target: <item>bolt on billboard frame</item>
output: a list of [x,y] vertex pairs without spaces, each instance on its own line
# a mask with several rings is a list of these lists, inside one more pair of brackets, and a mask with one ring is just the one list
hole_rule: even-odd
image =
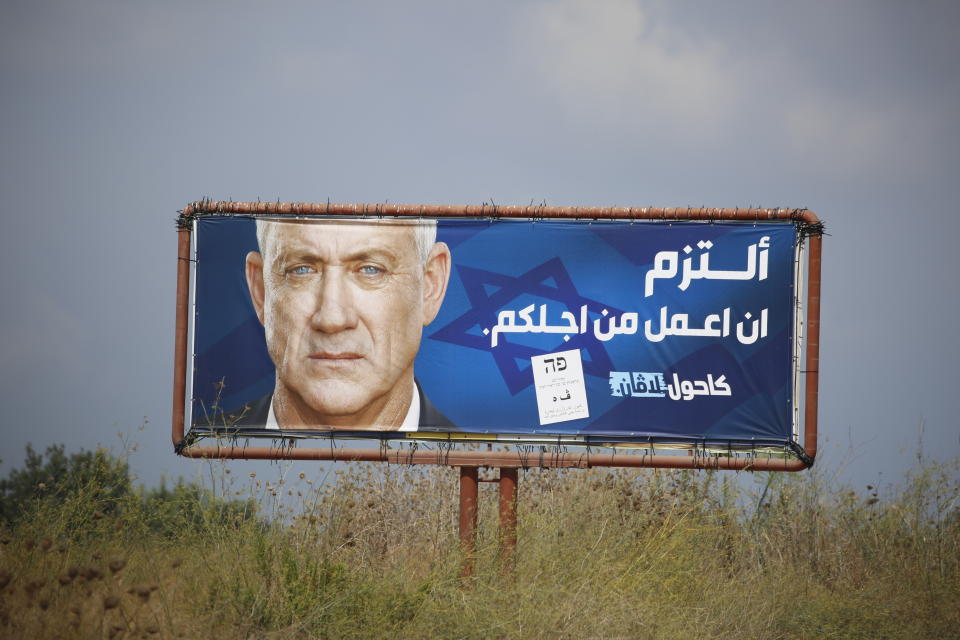
[[[337,204],[194,201],[182,211],[178,219],[178,286],[175,342],[173,440],[177,453],[189,457],[382,461],[402,464],[517,467],[590,467],[590,466],[659,467],[659,468],[752,469],[753,470],[799,471],[812,465],[817,450],[820,266],[823,223],[808,209],[707,209],[707,208],[547,207],[547,206]],[[527,433],[378,432],[297,433],[287,429],[270,433],[205,428],[191,423],[188,384],[195,367],[191,316],[196,280],[195,229],[199,222],[249,217],[281,220],[650,223],[677,227],[682,223],[737,224],[744,228],[780,224],[794,232],[797,246],[791,283],[795,295],[789,357],[792,363],[790,388],[794,395],[790,410],[790,445],[778,453],[775,447],[738,442],[725,448],[720,441],[549,432],[549,420],[542,431]],[[458,449],[457,444],[484,442],[514,445],[514,451]],[[380,449],[342,447],[344,437],[381,439]],[[500,340],[512,340],[511,326],[499,320],[488,328],[487,338],[496,346],[497,332],[490,338],[489,329],[501,328]],[[670,275],[668,261],[661,259],[659,276],[648,276],[647,291]],[[398,449],[390,448],[387,438],[401,438],[412,446]],[[259,436],[273,439],[270,446],[250,446],[250,439]],[[752,259],[764,254],[762,240],[751,245]],[[305,441],[303,437],[324,439],[322,446],[297,446]],[[681,257],[690,260],[690,244],[686,254],[674,252],[674,276]],[[633,391],[651,381],[633,377]],[[670,391],[678,393],[681,382],[675,377]],[[579,444],[585,450],[572,452],[566,447]],[[711,245],[700,246],[701,260]],[[540,325],[543,326],[544,305],[540,305]],[[597,447],[609,447],[609,452],[597,453]],[[685,387],[686,394],[695,395],[692,386]]]

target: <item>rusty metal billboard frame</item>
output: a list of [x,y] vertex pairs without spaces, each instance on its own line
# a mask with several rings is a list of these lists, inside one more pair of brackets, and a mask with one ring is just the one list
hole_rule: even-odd
[[[770,471],[800,471],[813,465],[817,450],[822,222],[808,209],[604,207],[457,205],[294,203],[242,202],[202,200],[185,206],[178,219],[178,253],[172,434],[175,450],[179,455],[194,458],[341,461],[363,461],[402,464],[435,464],[462,467],[498,467],[502,470],[535,467],[571,468],[620,467]],[[360,217],[459,218],[565,220],[793,222],[802,226],[807,243],[806,339],[804,383],[803,455],[795,459],[772,457],[714,455],[694,450],[688,456],[647,453],[545,451],[534,453],[504,450],[494,451],[403,449],[377,449],[322,447],[300,448],[283,443],[278,446],[242,446],[235,441],[213,445],[195,445],[184,441],[192,221],[199,215],[222,215]]]

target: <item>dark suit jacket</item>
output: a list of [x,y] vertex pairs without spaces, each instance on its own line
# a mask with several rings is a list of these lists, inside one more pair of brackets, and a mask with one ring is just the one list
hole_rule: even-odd
[[[232,413],[226,422],[232,426],[263,427],[266,423],[273,394],[272,392],[247,404]],[[415,380],[420,400],[420,407],[419,430],[431,432],[460,431],[455,425],[430,402],[419,383],[419,381]],[[236,420],[231,422],[230,418],[236,416]]]

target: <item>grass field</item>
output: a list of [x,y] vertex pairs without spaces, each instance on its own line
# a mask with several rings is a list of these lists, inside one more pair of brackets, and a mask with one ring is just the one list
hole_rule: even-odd
[[242,472],[243,464],[214,465],[215,490],[186,485],[148,493],[135,490],[106,495],[93,479],[74,483],[69,491],[46,485],[3,525],[0,553],[0,638],[693,638],[956,638],[960,636],[960,492],[957,464],[923,469],[896,488],[830,488],[815,471],[794,475],[755,474],[746,483],[729,473],[638,471],[521,471],[517,552],[513,572],[500,565],[497,549],[496,485],[482,484],[476,574],[466,582],[459,579],[462,559],[457,540],[457,474],[455,469],[350,464],[327,483],[300,476],[268,483]]

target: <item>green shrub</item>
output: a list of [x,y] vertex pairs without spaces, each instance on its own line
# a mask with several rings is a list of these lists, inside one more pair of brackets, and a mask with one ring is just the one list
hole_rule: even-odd
[[29,516],[39,502],[62,504],[74,501],[79,497],[104,514],[115,513],[131,490],[128,465],[125,461],[113,456],[106,450],[84,451],[66,456],[63,445],[51,445],[42,456],[27,444],[24,468],[12,470],[7,478],[0,480],[0,521],[11,524],[24,517]]

